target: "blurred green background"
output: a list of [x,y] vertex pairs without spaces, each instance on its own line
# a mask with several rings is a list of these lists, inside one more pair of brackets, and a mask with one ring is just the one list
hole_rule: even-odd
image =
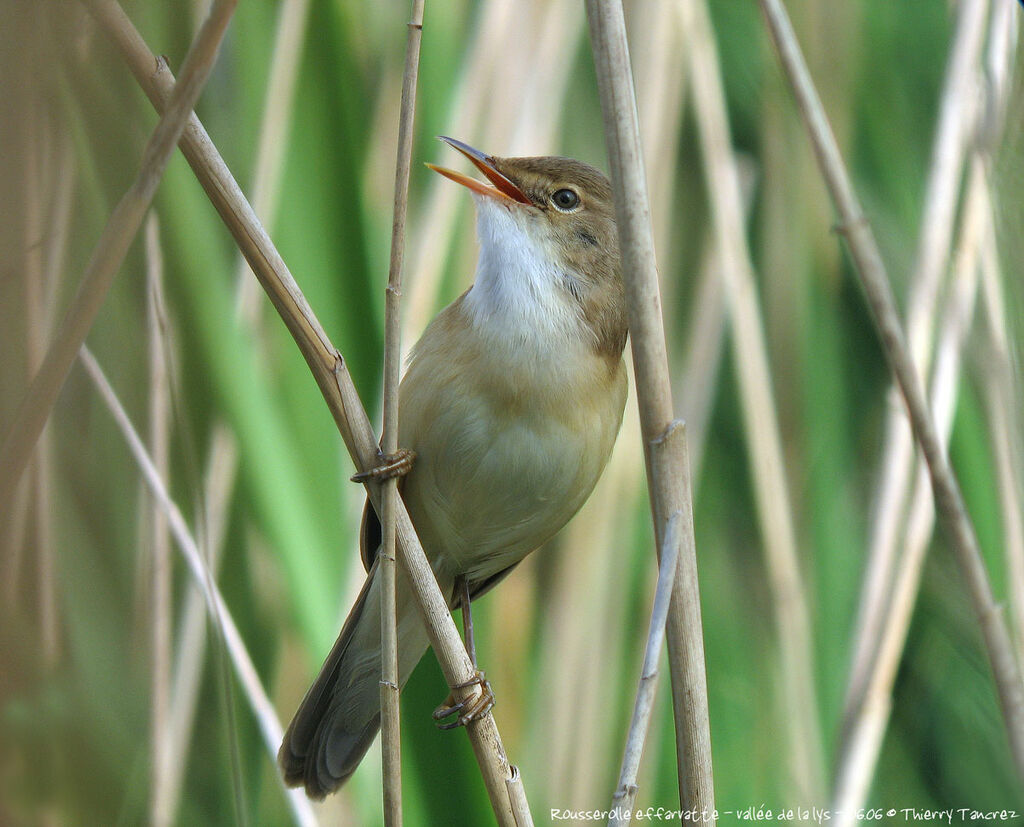
[[[731,184],[707,171],[708,150],[697,114],[709,88],[694,71],[694,32],[676,0],[626,2],[679,416],[689,423],[718,808],[828,806],[844,754],[844,715],[867,563],[883,503],[887,418],[900,407],[800,122],[753,0],[710,3],[731,140],[750,210],[746,228],[760,321],[753,331],[772,384],[769,408],[753,408],[736,326],[743,323],[716,251],[714,195]],[[283,824],[293,818],[245,695],[173,547],[169,579],[154,578],[154,509],[123,439],[85,372],[74,367],[14,506],[0,518],[0,822],[7,824]],[[169,165],[144,234],[140,233],[87,341],[144,440],[167,436],[167,485],[209,558],[219,560],[218,583],[280,719],[287,724],[363,580],[355,543],[363,491],[304,362],[180,154]],[[395,0],[247,0],[240,2],[197,112],[352,372],[365,405],[377,422],[397,118],[409,4]],[[479,605],[478,651],[499,699],[494,713],[512,761],[521,767],[536,823],[550,823],[550,809],[608,807],[631,711],[656,574],[634,401],[600,488],[572,524]],[[112,209],[131,183],[156,117],[109,40],[77,2],[5,0],[1,45],[0,420],[4,433]],[[608,169],[583,5],[569,0],[426,0],[407,249],[404,343],[408,349],[431,316],[468,286],[475,252],[470,198],[421,164],[460,162],[433,137],[448,133],[496,155],[567,154]],[[991,188],[972,243],[966,194],[957,195],[931,321],[942,331],[952,310],[965,309],[950,451],[1019,652],[1024,582],[1014,562],[1019,549],[1021,284],[1024,121],[1019,70],[999,55],[1000,31],[1015,45],[1023,13],[1010,0],[994,0],[980,51],[990,84],[966,87],[987,118],[969,142]],[[790,3],[795,25],[903,306],[910,296],[942,90],[959,7],[918,0]],[[951,554],[924,518],[927,555],[891,693],[891,712],[861,807],[1024,809],[978,628]],[[465,736],[435,731],[428,714],[447,691],[429,655],[403,694],[403,775],[407,824],[489,824],[490,809]],[[152,49],[177,69],[209,3],[130,0],[124,8]],[[678,805],[672,719],[664,680],[642,768],[638,805]],[[323,823],[380,824],[380,761],[375,747],[350,784],[316,811]],[[764,509],[754,423],[769,426],[781,448],[782,512]],[[171,592],[170,689],[153,684],[155,580]],[[162,773],[152,770],[151,708],[165,696],[176,747]],[[801,584],[781,589],[766,536],[788,523]],[[900,519],[893,546],[901,554],[915,543]],[[152,359],[163,358],[170,377],[153,381]],[[151,309],[154,280],[163,285],[156,317]]]

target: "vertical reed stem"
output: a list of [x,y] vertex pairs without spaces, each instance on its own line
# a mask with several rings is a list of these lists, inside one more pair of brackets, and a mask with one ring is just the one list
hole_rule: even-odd
[[[400,304],[408,195],[414,126],[416,89],[422,28],[424,0],[413,0],[412,14],[408,29],[398,137],[390,263],[385,305],[385,335],[382,452],[392,455],[398,448],[399,387],[401,354]],[[387,827],[396,827],[402,823],[400,726],[395,553],[396,549],[395,502],[397,495],[397,478],[385,482],[382,492],[382,547],[380,553],[382,647],[381,710],[384,816]]]
[[[674,418],[667,353],[633,82],[622,5],[614,0],[588,0],[586,4],[607,143],[625,283],[631,341],[657,546],[660,550],[668,516],[676,512],[691,513],[689,481],[686,477],[684,443]],[[669,656],[672,678],[681,810],[696,814],[695,823],[715,811],[704,651],[695,553],[691,547],[679,555],[680,571],[675,579],[668,621]]]

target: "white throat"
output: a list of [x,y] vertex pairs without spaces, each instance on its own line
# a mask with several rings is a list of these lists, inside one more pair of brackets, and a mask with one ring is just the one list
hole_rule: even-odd
[[464,300],[475,327],[484,336],[519,346],[564,347],[566,340],[578,341],[582,322],[578,305],[565,290],[567,275],[557,264],[556,252],[545,238],[529,225],[533,218],[517,205],[508,205],[490,196],[474,195],[477,207],[477,230],[480,248],[473,286]]

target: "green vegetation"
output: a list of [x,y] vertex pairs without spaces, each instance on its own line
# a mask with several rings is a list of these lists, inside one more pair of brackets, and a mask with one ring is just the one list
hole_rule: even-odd
[[[723,289],[702,305],[699,284],[715,248],[709,181],[679,0],[627,2],[679,415],[689,421],[718,808],[826,806],[843,749],[843,715],[887,449],[886,422],[897,398],[804,132],[754,1],[710,3],[734,149],[750,183],[749,241],[774,407],[749,412],[731,326],[731,296]],[[236,314],[240,254],[180,154],[171,162],[151,212],[160,240],[149,256],[140,233],[87,341],[138,430],[150,440],[150,348],[168,358],[169,489],[206,554],[220,556],[218,584],[281,721],[286,725],[363,580],[355,544],[363,495],[334,424],[296,347],[261,291],[253,313]],[[0,527],[0,823],[137,825],[151,820],[152,504],[130,453],[86,373],[76,364],[45,432],[42,451]],[[197,113],[261,217],[324,328],[345,356],[368,411],[378,411],[394,151],[408,3],[359,0],[241,1]],[[548,824],[550,809],[594,810],[610,806],[639,671],[656,574],[635,404],[632,399],[612,463],[590,502],[566,530],[478,604],[478,653],[499,700],[494,712],[511,761],[521,768],[536,824]],[[7,433],[39,351],[69,303],[105,221],[135,176],[155,115],[113,46],[77,2],[6,0],[0,43],[2,162],[0,252],[0,432]],[[447,133],[497,155],[568,154],[607,168],[583,4],[564,0],[427,0],[406,259],[404,347],[410,347],[428,319],[469,285],[475,249],[470,199],[420,162],[461,163],[432,136]],[[910,296],[939,108],[957,15],[946,2],[789,3],[795,26],[903,307]],[[946,543],[926,528],[929,547],[865,807],[1024,809],[1024,787],[1016,777],[978,626]],[[1006,116],[981,143],[993,207],[982,211],[974,312],[967,320],[949,450],[1019,653],[1024,585],[1014,579],[1011,512],[1021,519],[1021,392],[1024,141],[1021,71],[1011,68]],[[171,728],[185,735],[174,824],[283,824],[293,818],[257,724],[214,627],[206,628],[194,719],[173,704]],[[448,691],[429,654],[401,697],[406,824],[490,824],[490,809],[465,735],[435,731],[428,714]],[[763,532],[778,516],[760,513],[750,421],[776,420],[811,638],[806,649],[817,709],[802,709],[814,741],[795,748],[773,580]],[[638,806],[678,807],[672,719],[665,673],[640,775]],[[178,68],[207,3],[124,2],[149,46]],[[318,810],[324,823],[380,823],[380,755],[374,748],[352,782]],[[178,650],[193,581],[172,544],[172,676],[182,677]],[[962,298],[946,265],[932,318],[938,331]],[[165,325],[151,323],[147,282],[154,256],[162,263]],[[297,61],[292,93],[267,102],[268,83],[287,61]],[[962,257],[968,201],[962,192],[956,201],[950,255]],[[211,455],[230,469],[223,508],[212,499]],[[275,52],[279,31],[296,19],[302,39]],[[270,159],[260,174],[261,135],[279,128]],[[1019,495],[1008,499],[1003,433]],[[796,778],[793,757],[805,749],[816,764]],[[1018,35],[1024,13],[1014,5],[1009,23]],[[896,551],[912,547],[901,526]]]

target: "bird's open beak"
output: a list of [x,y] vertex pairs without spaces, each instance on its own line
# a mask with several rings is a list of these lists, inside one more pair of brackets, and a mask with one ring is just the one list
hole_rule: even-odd
[[493,158],[462,142],[446,136],[439,136],[440,139],[467,157],[494,186],[481,182],[461,173],[429,163],[425,164],[429,168],[477,193],[497,198],[503,198],[530,205],[530,199],[509,179],[495,168]]

